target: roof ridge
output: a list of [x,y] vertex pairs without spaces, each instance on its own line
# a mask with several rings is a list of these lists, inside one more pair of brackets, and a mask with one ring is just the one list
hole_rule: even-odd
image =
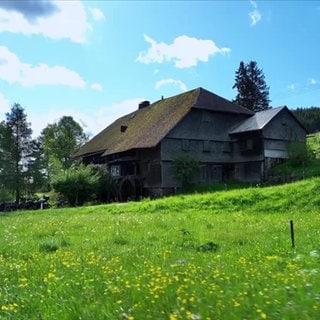
[[194,90],[199,92],[197,94],[197,96],[196,94],[195,100],[193,104],[193,106],[197,105],[198,103],[199,98],[201,94],[201,91],[203,91],[203,88],[201,87],[199,87]]

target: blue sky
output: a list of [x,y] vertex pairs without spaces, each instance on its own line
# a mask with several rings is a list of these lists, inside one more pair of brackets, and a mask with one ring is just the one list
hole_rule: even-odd
[[47,1],[38,0],[8,1],[0,0],[0,120],[5,119],[5,113],[10,111],[11,105],[16,102],[24,107],[36,137],[48,123],[54,123],[65,115],[70,115],[81,124],[86,132],[92,135],[97,133],[120,116],[135,110],[142,100],[154,101],[200,87],[231,100],[236,97],[236,91],[232,88],[239,63],[255,60],[264,73],[269,90],[272,107],[286,105],[290,108],[320,106],[320,2],[316,1],[94,1]]

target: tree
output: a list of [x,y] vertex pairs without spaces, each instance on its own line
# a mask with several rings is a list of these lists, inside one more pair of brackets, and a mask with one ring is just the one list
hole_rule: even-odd
[[82,144],[88,140],[88,138],[83,131],[82,127],[70,116],[64,116],[57,122],[59,123],[50,124],[42,131],[40,139],[41,139],[46,159],[47,157],[48,166],[48,170],[49,176],[53,176],[60,170],[64,171],[70,168],[73,162],[72,156],[78,149]]
[[42,191],[45,192],[49,190],[49,181],[47,169],[48,165],[47,164],[47,160],[44,153],[42,144],[39,138],[33,141],[32,151],[30,154],[27,166],[29,167],[26,173],[27,177],[26,178],[26,184],[27,190],[29,194],[33,194],[38,191]]
[[270,104],[269,95],[269,88],[266,84],[264,75],[262,69],[259,69],[256,61],[251,61],[246,65],[242,60],[237,71],[236,70],[235,84],[233,85],[233,89],[235,88],[239,91],[234,101],[238,104],[252,111],[256,112],[269,109],[269,102]]
[[294,110],[291,110],[292,112],[298,119],[308,131],[310,133],[315,133],[320,131],[320,107],[311,106],[313,107],[305,108],[298,108]]
[[0,126],[0,162],[1,166],[0,173],[0,178],[6,189],[14,193],[15,195],[16,202],[19,202],[21,194],[25,190],[27,173],[28,171],[28,162],[34,146],[34,141],[32,138],[32,131],[30,127],[30,123],[27,122],[27,117],[22,106],[18,103],[14,103],[10,113],[6,113],[6,121],[2,122]]

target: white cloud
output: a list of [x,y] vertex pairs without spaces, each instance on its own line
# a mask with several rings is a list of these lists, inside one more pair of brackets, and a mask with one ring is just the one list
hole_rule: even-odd
[[257,9],[258,7],[256,2],[252,0],[250,0],[250,2],[254,9]]
[[103,117],[108,117],[112,117],[108,119],[112,119],[115,120],[121,116],[129,113],[133,111],[138,109],[139,103],[146,100],[145,98],[137,98],[133,99],[128,99],[115,104],[113,104],[110,106],[103,106],[98,109],[95,116],[98,116],[98,118]]
[[0,113],[5,113],[10,111],[10,105],[9,101],[4,95],[1,91],[0,93]]
[[158,43],[147,35],[144,35],[144,40],[151,45],[147,52],[140,52],[137,61],[147,64],[155,62],[157,63],[161,63],[165,61],[173,61],[176,68],[186,68],[196,66],[200,60],[202,62],[207,62],[210,56],[217,54],[225,54],[231,51],[229,48],[220,48],[211,40],[198,39],[184,35],[177,37],[172,44]]
[[53,3],[57,9],[57,10],[48,16],[39,16],[35,22],[29,20],[22,12],[9,10],[5,8],[0,8],[0,32],[6,32],[28,34],[35,34],[40,35],[54,39],[59,39],[66,38],[77,43],[86,43],[86,33],[92,30],[92,26],[88,23],[85,9],[83,5],[80,1],[54,1]]
[[63,66],[56,66],[50,67],[43,63],[33,66],[27,63],[22,62],[18,57],[6,47],[0,45],[0,54],[1,58],[0,69],[0,79],[4,80],[11,84],[18,83],[24,86],[47,85],[62,85],[76,87],[85,87],[86,83],[78,73]]
[[144,98],[135,98],[133,99],[129,99],[113,104],[109,106],[102,106],[93,114],[88,115],[85,119],[85,122],[88,127],[89,131],[94,135],[98,133],[120,117],[139,109],[138,108],[138,104],[148,99]]
[[90,87],[94,90],[101,91],[103,91],[103,88],[101,84],[97,83],[92,83]]
[[250,12],[249,15],[251,22],[251,26],[255,26],[262,18],[262,16],[260,12],[258,10],[258,6],[256,2],[254,1],[250,1],[250,2],[253,7],[253,11]]
[[46,110],[43,114],[38,111],[36,113],[28,112],[28,122],[31,122],[31,127],[33,131],[33,135],[34,137],[38,137],[43,129],[49,124],[52,124],[57,122],[64,116],[72,116],[74,120],[80,123],[79,120],[80,118],[85,116],[84,114],[80,112],[79,113],[77,109],[70,109],[66,108],[64,109],[58,108],[60,109],[54,107],[49,110]]
[[94,20],[99,21],[105,20],[106,19],[104,13],[98,8],[89,8],[89,10]]
[[296,89],[296,85],[294,84],[290,84],[288,87],[289,90],[294,91]]
[[180,80],[176,80],[171,78],[169,79],[164,79],[157,82],[155,86],[156,89],[159,89],[161,86],[169,84],[173,84],[179,87],[181,91],[185,92],[186,90],[187,92],[187,88],[186,85]]
[[55,123],[64,116],[70,116],[81,125],[86,133],[92,136],[97,134],[113,122],[120,117],[125,115],[138,109],[139,102],[146,100],[145,98],[137,98],[135,99],[130,99],[111,105],[98,107],[95,112],[87,112],[81,111],[81,113],[77,107],[65,107],[67,108],[59,107],[52,107],[49,111],[45,111],[43,114],[28,112],[28,121],[31,122],[34,137],[39,136],[42,130],[49,124]]
[[320,82],[316,80],[317,79],[311,78],[309,80],[309,84],[314,85],[318,84]]

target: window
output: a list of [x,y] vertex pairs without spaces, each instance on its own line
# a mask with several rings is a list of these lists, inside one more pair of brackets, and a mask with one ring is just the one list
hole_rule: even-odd
[[111,166],[110,173],[112,177],[120,177],[121,175],[120,165],[113,165],[115,166]]

